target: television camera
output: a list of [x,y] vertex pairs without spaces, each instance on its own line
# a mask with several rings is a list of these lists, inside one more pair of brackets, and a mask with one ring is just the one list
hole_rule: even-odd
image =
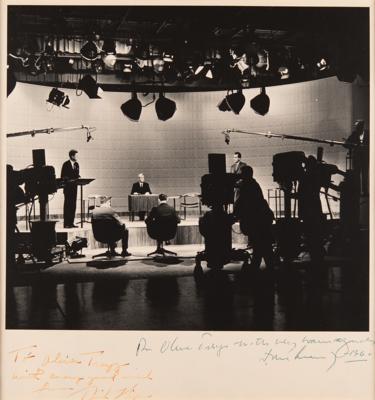
[[[276,222],[276,233],[278,250],[278,254],[284,258],[290,260],[295,258],[300,254],[302,232],[301,223],[300,224],[301,215],[296,216],[295,212],[298,203],[299,215],[305,204],[300,203],[304,201],[299,191],[301,183],[306,179],[308,169],[310,164],[314,165],[314,185],[315,195],[320,203],[320,193],[322,188],[326,199],[328,208],[331,214],[328,191],[329,188],[336,188],[332,183],[332,175],[337,173],[346,175],[334,165],[322,162],[323,148],[318,148],[317,158],[312,156],[306,157],[305,153],[301,151],[294,151],[275,154],[273,157],[273,180],[278,183],[284,194],[284,203],[283,218],[278,218]],[[292,198],[295,202],[294,212],[292,216]],[[336,200],[336,196],[331,196]]]
[[210,209],[199,219],[199,227],[200,233],[205,237],[205,250],[197,253],[196,260],[196,264],[194,272],[196,277],[202,276],[203,272],[201,265],[201,261],[207,261],[207,267],[216,270],[222,269],[224,265],[232,261],[243,261],[247,265],[249,258],[249,253],[243,250],[237,250],[232,248],[232,226],[235,221],[233,215],[227,212],[229,204],[233,204],[234,200],[234,190],[238,177],[234,174],[226,172],[225,154],[208,154],[209,168],[209,173],[201,176],[201,196],[202,204],[207,205]]
[[14,261],[16,248],[17,216],[17,210],[21,205],[31,203],[33,207],[35,200],[38,199],[40,206],[40,220],[36,220],[30,221],[31,231],[31,250],[32,256],[41,261],[50,262],[53,257],[51,250],[56,244],[56,238],[55,225],[56,221],[48,220],[47,213],[48,195],[57,192],[57,182],[54,167],[45,165],[45,153],[44,149],[33,150],[33,166],[19,171],[14,170],[11,165],[7,165],[7,235],[9,243],[8,252],[8,261]]

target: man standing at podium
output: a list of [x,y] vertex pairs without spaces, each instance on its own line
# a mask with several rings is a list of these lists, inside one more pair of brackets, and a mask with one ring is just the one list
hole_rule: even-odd
[[[138,181],[133,184],[132,187],[131,194],[134,195],[139,195],[139,194],[143,195],[147,195],[152,193],[149,185],[146,181],[145,183],[145,178],[143,173],[138,174]],[[138,214],[140,220],[144,220],[145,215],[145,211],[140,211]]]
[[241,175],[242,171],[242,168],[247,165],[247,164],[241,161],[241,158],[242,156],[240,152],[235,152],[233,158],[234,162],[231,166],[230,172],[235,174],[237,175]]
[[69,160],[65,161],[62,167],[61,174],[61,178],[65,181],[64,190],[64,228],[73,228],[78,227],[74,223],[75,213],[76,209],[77,191],[77,185],[76,180],[80,177],[79,172],[79,166],[76,155],[78,151],[73,149],[69,151]]

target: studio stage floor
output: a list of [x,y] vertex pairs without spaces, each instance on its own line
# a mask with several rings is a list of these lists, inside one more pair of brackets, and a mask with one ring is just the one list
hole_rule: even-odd
[[285,330],[302,331],[359,331],[368,329],[368,280],[365,269],[344,259],[327,258],[328,282],[317,284],[311,284],[308,259],[296,261],[288,270],[277,269],[273,279],[265,268],[245,278],[240,273],[242,263],[231,263],[215,274],[203,265],[205,274],[202,279],[196,280],[193,275],[195,253],[202,249],[202,245],[172,245],[167,248],[178,253],[179,259],[172,263],[160,262],[144,256],[156,246],[130,247],[133,256],[127,261],[120,259],[116,262],[92,262],[91,255],[104,249],[85,249],[87,259],[70,263],[64,262],[40,271],[23,266],[7,290],[7,314],[6,325],[8,329],[80,329],[103,330],[216,330],[281,331]]
[[[63,227],[63,221],[57,219],[56,227],[57,239],[60,244],[73,240],[78,236],[87,238],[88,242],[88,248],[93,249],[105,246],[96,241],[93,236],[91,222],[85,222],[82,227],[76,222],[77,228],[67,229]],[[198,216],[191,216],[186,219],[181,221],[177,228],[177,232],[175,238],[171,240],[171,244],[176,245],[182,245],[203,244],[204,240],[199,231],[198,220]],[[122,219],[129,231],[129,247],[155,246],[155,241],[148,236],[146,225],[144,221],[129,221],[129,219],[123,218]],[[247,243],[247,239],[240,231],[239,224],[237,223],[232,226],[232,242],[239,246]],[[31,240],[30,230],[26,228],[25,221],[20,221],[17,225],[23,239],[27,240]]]

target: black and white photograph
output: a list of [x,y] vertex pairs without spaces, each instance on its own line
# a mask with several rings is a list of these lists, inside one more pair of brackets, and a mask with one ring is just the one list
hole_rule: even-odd
[[6,98],[2,112],[6,119],[4,135],[6,179],[6,257],[5,330],[272,332],[367,332],[370,328],[370,278],[369,245],[370,173],[370,7],[281,7],[242,5],[134,5],[7,5]]

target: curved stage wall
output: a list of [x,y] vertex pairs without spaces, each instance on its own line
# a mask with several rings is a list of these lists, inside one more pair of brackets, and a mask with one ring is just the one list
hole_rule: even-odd
[[[84,189],[84,196],[91,194],[104,194],[112,196],[114,208],[120,212],[127,212],[127,197],[138,173],[143,171],[154,193],[164,192],[171,196],[191,192],[200,192],[200,177],[208,171],[207,154],[211,152],[227,153],[227,169],[231,164],[233,151],[241,151],[245,162],[253,166],[255,176],[263,188],[265,196],[268,188],[277,187],[272,180],[272,157],[275,153],[300,149],[307,154],[316,154],[317,144],[288,140],[270,139],[242,134],[233,134],[230,145],[226,145],[221,131],[230,128],[301,135],[341,140],[350,133],[353,117],[353,84],[339,82],[336,77],[316,81],[266,88],[271,101],[270,110],[266,116],[257,115],[250,107],[250,99],[259,93],[259,89],[245,89],[246,104],[239,115],[218,111],[217,104],[225,97],[226,92],[187,93],[169,94],[165,95],[177,102],[177,110],[173,118],[164,122],[157,119],[153,104],[143,108],[139,123],[128,120],[120,110],[121,104],[130,98],[129,93],[114,93],[104,92],[102,99],[90,99],[84,94],[78,97],[73,90],[61,89],[70,96],[69,109],[55,107],[49,112],[46,100],[51,88],[19,83],[7,100],[7,133],[52,127],[70,127],[85,124],[98,128],[93,134],[94,140],[87,143],[85,131],[65,132],[7,139],[8,162],[16,169],[22,169],[32,163],[32,149],[42,148],[46,149],[46,163],[54,166],[59,177],[62,163],[66,160],[68,151],[72,148],[77,148],[82,177],[97,179]],[[324,160],[344,168],[346,151],[340,147],[324,146]],[[49,209],[51,215],[62,215],[63,195],[60,189],[50,202]],[[144,104],[149,101],[151,96],[144,97],[140,93],[139,97]]]

